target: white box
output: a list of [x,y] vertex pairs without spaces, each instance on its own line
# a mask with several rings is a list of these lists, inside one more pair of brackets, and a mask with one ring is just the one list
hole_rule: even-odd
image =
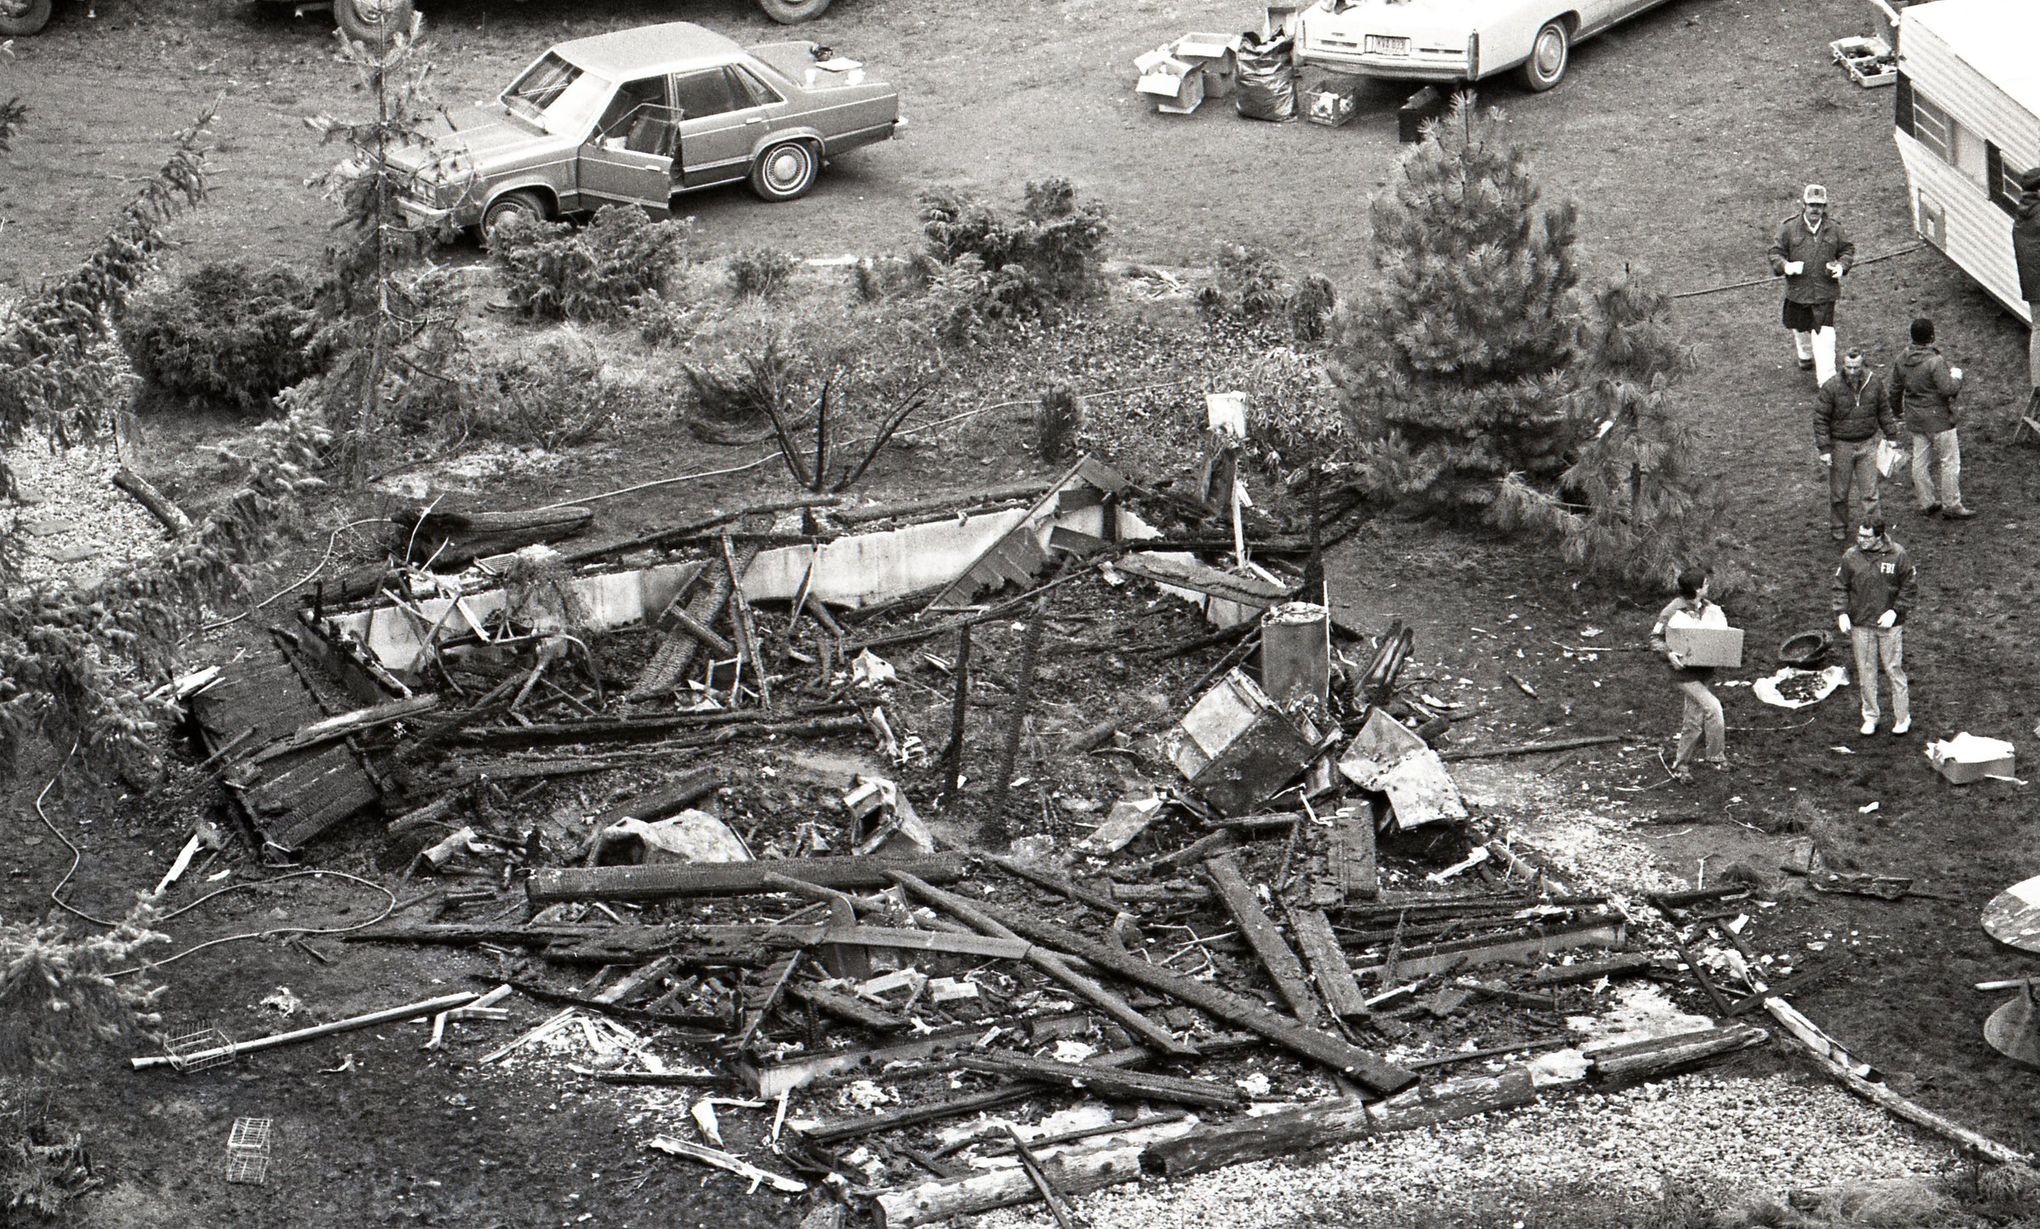
[[1668,648],[1684,657],[1687,667],[1740,667],[1743,659],[1743,630],[1735,628],[1675,626],[1665,629],[1665,639]]

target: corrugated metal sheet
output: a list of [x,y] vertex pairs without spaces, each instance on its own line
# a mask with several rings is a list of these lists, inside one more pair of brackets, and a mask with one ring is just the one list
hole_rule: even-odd
[[2019,296],[2019,285],[2011,245],[2011,218],[1987,198],[1979,185],[1900,130],[1893,133],[1911,185],[1915,230],[1928,238],[1921,214],[1922,197],[1941,208],[1945,219],[1945,242],[1937,245],[1975,280],[2016,315],[2032,323],[2027,308]]
[[[2040,5],[2025,1],[1938,0],[1906,10],[1899,34],[1901,66],[1916,90],[1971,132],[1997,145],[2012,163],[2021,168],[2040,166]],[[1940,20],[1942,9],[2003,9],[2000,20],[1989,30],[1971,28],[1975,23]]]

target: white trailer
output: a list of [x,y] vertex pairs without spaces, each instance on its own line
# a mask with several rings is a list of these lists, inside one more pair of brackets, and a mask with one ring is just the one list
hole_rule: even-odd
[[2012,214],[2020,193],[2015,177],[2040,164],[2040,4],[2032,0],[1935,0],[1903,9],[1896,25],[1899,73],[1895,91],[1894,138],[1905,167],[1915,230],[2022,320],[2034,323],[2020,295],[2011,239]]

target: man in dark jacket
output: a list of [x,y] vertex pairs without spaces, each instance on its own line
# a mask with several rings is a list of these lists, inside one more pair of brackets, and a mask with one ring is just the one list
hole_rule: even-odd
[[2021,297],[2026,300],[2033,321],[2029,338],[2029,377],[2032,390],[2028,415],[2040,415],[2040,166],[2022,173],[2018,179],[2022,192],[2015,211],[2012,232],[2015,261],[2019,278]]
[[1919,511],[1930,516],[1937,512],[1950,519],[1969,519],[1976,514],[1964,505],[1960,492],[1960,454],[1957,426],[1956,398],[1962,383],[1962,369],[1951,366],[1934,344],[1935,328],[1930,318],[1914,318],[1909,329],[1911,343],[1896,363],[1889,383],[1893,412],[1911,434],[1911,477]]
[[1820,460],[1829,470],[1831,537],[1846,541],[1849,525],[1866,523],[1877,516],[1879,508],[1876,456],[1879,444],[1886,438],[1897,438],[1898,427],[1883,377],[1871,370],[1861,350],[1851,349],[1844,358],[1842,371],[1820,385],[1814,419],[1814,435]]
[[1836,574],[1838,585],[1835,605],[1838,628],[1851,637],[1857,685],[1861,694],[1862,734],[1874,734],[1881,718],[1878,677],[1880,667],[1890,686],[1893,718],[1892,735],[1903,735],[1910,729],[1909,686],[1903,667],[1903,624],[1915,590],[1914,568],[1905,548],[1889,538],[1882,518],[1860,524],[1855,545],[1845,553]]
[[1827,216],[1828,192],[1821,184],[1807,184],[1802,195],[1802,211],[1782,222],[1767,254],[1772,273],[1786,277],[1783,325],[1793,333],[1799,368],[1815,370],[1816,384],[1823,384],[1835,374],[1835,307],[1840,295],[1840,280],[1855,261],[1855,248],[1837,221]]

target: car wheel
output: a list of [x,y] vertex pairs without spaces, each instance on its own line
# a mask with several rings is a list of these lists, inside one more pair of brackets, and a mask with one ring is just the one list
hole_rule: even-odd
[[409,32],[414,9],[413,0],[334,0],[333,9],[336,24],[350,41],[379,45],[384,38]]
[[0,35],[13,36],[24,36],[36,34],[43,29],[51,17],[53,0],[0,0]]
[[812,143],[804,140],[781,142],[765,150],[756,161],[751,177],[751,186],[758,196],[768,201],[790,201],[807,193],[815,183],[820,167],[819,151]]
[[1523,83],[1531,90],[1537,92],[1548,90],[1559,84],[1568,66],[1570,37],[1564,21],[1554,20],[1543,26],[1535,37],[1530,57],[1521,68]]
[[485,243],[506,220],[514,216],[525,217],[538,222],[548,220],[549,212],[546,201],[539,193],[527,189],[507,192],[490,203],[484,212],[481,224],[481,232]]
[[818,17],[829,8],[831,0],[757,0],[758,6],[767,17],[780,24],[798,24]]

